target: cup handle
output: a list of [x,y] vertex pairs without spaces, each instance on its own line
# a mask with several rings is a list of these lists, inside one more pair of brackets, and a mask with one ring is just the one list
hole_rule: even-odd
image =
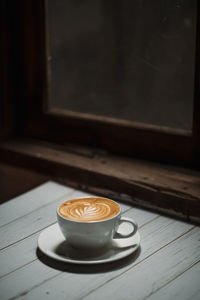
[[129,218],[121,217],[119,221],[118,225],[121,225],[123,223],[128,223],[132,225],[133,229],[133,231],[131,233],[127,234],[123,234],[116,231],[114,234],[113,238],[115,239],[116,237],[116,239],[121,238],[127,238],[133,236],[137,231],[138,227],[137,223],[133,221],[133,220]]

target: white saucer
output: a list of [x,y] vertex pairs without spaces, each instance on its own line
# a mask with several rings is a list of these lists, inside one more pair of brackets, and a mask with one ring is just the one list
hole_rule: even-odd
[[133,237],[118,239],[113,239],[111,244],[109,248],[103,251],[98,252],[94,251],[90,253],[74,249],[69,245],[63,236],[61,232],[57,223],[45,229],[40,235],[38,239],[38,246],[41,251],[48,256],[59,261],[64,262],[76,264],[100,264],[115,261],[123,258],[135,252],[140,244],[140,236],[138,230]]

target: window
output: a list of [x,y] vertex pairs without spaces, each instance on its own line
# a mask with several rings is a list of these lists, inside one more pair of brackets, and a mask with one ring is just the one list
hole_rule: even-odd
[[[26,108],[28,112],[28,119],[20,126],[27,129],[27,133],[33,136],[64,143],[68,142],[88,145],[102,148],[114,153],[191,166],[197,166],[199,149],[198,140],[199,125],[198,70],[198,56],[196,50],[198,43],[195,39],[197,25],[196,14],[197,16],[196,0],[188,1],[168,2],[157,0],[152,7],[146,0],[143,5],[126,1],[112,1],[107,4],[103,1],[87,1],[81,3],[68,1],[32,3],[32,7],[25,4],[20,8],[21,58],[20,64],[24,75],[19,85],[23,86],[25,103],[27,98],[31,100]],[[152,60],[144,62],[146,48],[152,41],[156,45],[147,47],[146,56],[150,55]],[[162,30],[151,37],[158,27],[158,22],[164,23]],[[119,106],[114,113],[113,104],[119,96]],[[146,45],[139,36],[135,26],[146,38]],[[152,59],[158,59],[157,66],[153,66]],[[136,16],[132,15],[134,4],[137,12]],[[165,41],[161,43],[156,35],[160,36]],[[163,59],[163,54],[170,52],[169,56]],[[167,25],[166,16],[172,16]],[[155,68],[160,68],[165,71],[160,73]],[[150,27],[148,34],[150,38],[144,32]],[[99,114],[95,112],[98,103]],[[144,76],[143,80],[136,77],[139,71],[138,77]],[[79,20],[78,24],[74,21],[75,17]],[[90,98],[86,106],[86,97]],[[167,38],[170,33],[175,36]],[[156,16],[152,22],[153,16],[156,11]],[[176,70],[172,69],[176,62]],[[136,46],[131,46],[135,40]],[[192,64],[196,56],[196,63]],[[70,65],[66,71],[66,64]],[[149,109],[153,112],[148,115]],[[134,35],[133,42],[130,38]],[[156,49],[157,44],[161,49]],[[144,57],[139,57],[140,52]],[[148,11],[152,12],[149,17]],[[113,50],[117,51],[114,56]],[[51,57],[50,51],[54,52]],[[194,81],[194,71],[196,77]],[[137,100],[132,101],[132,97]]]
[[[11,50],[14,74],[13,104],[15,115],[12,136],[36,138],[29,143],[25,140],[19,142],[12,139],[0,147],[1,157],[11,162],[43,171],[47,170],[48,174],[63,180],[69,184],[82,188],[87,187],[94,192],[127,200],[133,197],[143,199],[140,203],[151,206],[174,210],[188,216],[199,214],[199,202],[200,196],[198,175],[174,169],[169,172],[166,164],[161,167],[148,161],[154,161],[198,168],[200,164],[200,123],[199,78],[199,8],[196,0],[170,1],[155,0],[153,4],[159,7],[150,6],[149,1],[90,1],[32,1],[11,3],[6,3],[12,29]],[[175,42],[178,53],[183,48],[181,59],[188,63],[178,65],[173,47],[164,34],[164,47],[158,43],[157,37],[150,38],[160,21],[164,23],[164,30],[178,33],[181,38]],[[67,37],[69,44],[65,53],[66,41],[62,54],[62,35],[57,33],[57,20],[52,19],[57,10],[64,15],[59,21],[62,29],[65,16],[65,11],[60,4],[67,5],[72,10],[73,14],[68,13],[67,21]],[[149,53],[145,52],[146,46],[137,34],[136,24],[145,37],[148,44],[152,41],[161,47],[161,51],[153,52],[156,47],[148,48]],[[135,108],[124,110],[118,109],[114,112],[112,108],[116,100],[116,95],[121,106],[126,102]],[[166,91],[163,78],[167,75],[174,92],[172,99]],[[159,59],[159,63],[154,63],[159,53],[163,53],[166,47],[166,53],[171,53],[169,61]],[[176,119],[183,98],[186,105],[182,112],[186,121],[182,122],[182,118]],[[151,100],[148,104],[154,114],[148,115],[149,108],[143,115],[141,108],[146,108],[147,90]],[[63,57],[71,65],[67,74],[59,61]],[[96,101],[92,108],[91,102],[86,106],[82,104],[82,94],[85,101],[90,94],[90,101]],[[79,30],[90,33],[88,39],[79,39]],[[166,26],[166,10],[172,11],[172,19]],[[74,25],[73,15],[80,18],[81,28]],[[172,123],[165,117],[166,103]],[[176,69],[182,75],[177,77],[172,65],[177,62]],[[136,5],[135,18],[132,18],[132,5]],[[89,25],[84,28],[85,16],[88,16]],[[158,17],[152,21],[153,11],[158,12]],[[178,110],[171,111],[176,99]],[[69,78],[74,66],[79,69]],[[74,54],[76,41],[80,48]],[[92,8],[93,16],[85,14]],[[149,22],[147,10],[151,11],[151,17]],[[153,88],[156,81],[159,93]],[[96,111],[96,104],[103,106]],[[170,73],[178,81],[171,80]],[[111,105],[104,109],[108,100]],[[132,103],[132,94],[137,101]],[[64,97],[66,84],[66,103]],[[94,40],[97,45],[89,44]],[[82,8],[82,12],[78,11],[78,6]],[[183,27],[177,25],[180,20]],[[183,46],[185,38],[188,44]],[[56,42],[60,45],[56,51]],[[107,151],[108,155],[104,155],[102,151]],[[85,66],[84,58],[88,58]],[[160,73],[158,68],[166,72]],[[84,78],[84,85],[80,80]],[[135,37],[131,39],[133,32]],[[116,52],[113,58],[114,48]],[[76,33],[78,37],[75,42]]]
[[166,1],[156,0],[150,3],[146,1],[112,1],[106,2],[101,0],[95,1],[90,0],[79,2],[61,0],[60,2],[48,1],[48,11],[47,18],[51,77],[50,92],[50,109],[64,109],[70,111],[114,118],[120,120],[125,120],[162,127],[176,128],[191,131],[193,115],[194,77],[195,55],[196,25],[196,0],[172,1]]

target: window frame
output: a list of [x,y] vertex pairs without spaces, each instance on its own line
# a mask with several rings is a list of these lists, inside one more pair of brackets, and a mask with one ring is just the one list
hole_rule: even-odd
[[[9,165],[39,172],[58,182],[99,195],[103,195],[120,201],[132,203],[137,206],[151,209],[191,221],[200,222],[200,200],[199,171],[191,170],[134,158],[128,158],[128,155],[143,158],[199,168],[200,148],[200,56],[200,39],[198,34],[200,30],[199,5],[198,10],[196,61],[193,135],[178,130],[172,133],[169,129],[162,128],[163,132],[159,132],[158,128],[135,123],[123,122],[119,124],[118,120],[102,118],[95,118],[68,112],[61,115],[59,111],[47,112],[47,102],[44,101],[49,93],[47,86],[50,77],[46,70],[48,63],[48,54],[45,34],[46,22],[45,24],[46,1],[22,0],[18,2],[3,0],[1,33],[5,30],[6,34],[1,35],[3,50],[3,81],[5,92],[2,96],[0,104],[4,111],[0,115],[0,161]],[[115,148],[106,133],[113,134],[116,143],[121,143],[118,138],[120,134],[124,135],[127,147]],[[158,140],[164,152],[159,153],[152,147]],[[134,134],[134,141],[130,146],[126,139],[129,134]],[[90,147],[106,148],[110,153]],[[149,144],[143,141],[148,136]],[[117,157],[112,153],[122,154]],[[81,143],[89,148],[81,147]],[[92,126],[92,132],[88,131]],[[172,147],[178,144],[177,148]]]
[[1,24],[0,29],[0,38],[1,48],[0,53],[1,53],[0,57],[1,71],[1,77],[0,100],[0,141],[2,141],[12,134],[14,125],[13,118],[13,111],[14,113],[13,104],[13,93],[14,95],[13,82],[12,68],[13,62],[11,45],[12,43],[12,33],[13,31],[11,19],[12,17],[12,13],[6,1],[1,1],[0,6],[0,20]]
[[20,110],[18,107],[16,124],[18,134],[46,140],[62,144],[71,143],[77,143],[92,147],[101,148],[111,153],[144,159],[152,160],[195,168],[199,168],[200,164],[200,60],[199,56],[200,52],[200,40],[199,36],[200,30],[199,4],[197,2],[197,17],[195,73],[194,92],[193,127],[191,132],[179,129],[174,129],[116,119],[107,117],[103,117],[56,109],[48,110],[48,99],[50,95],[49,89],[50,79],[49,56],[47,29],[47,0],[37,1],[32,0],[27,2],[23,1],[15,5],[17,14],[16,20],[17,28],[15,34],[19,39],[18,60],[17,70],[22,75],[18,77],[17,86],[18,103],[20,104]]
[[151,125],[105,117],[96,116],[74,112],[64,111],[57,109],[48,110],[48,100],[50,95],[49,88],[50,80],[49,55],[47,29],[47,0],[35,1],[26,1],[24,0],[19,3],[12,4],[12,10],[15,11],[12,27],[15,47],[14,70],[16,98],[14,108],[16,114],[15,123],[15,130],[18,135],[23,135],[63,144],[70,143],[74,143],[81,144],[92,147],[101,148],[111,153],[127,156],[156,161],[195,168],[199,168],[200,164],[200,60],[199,56],[200,52],[200,40],[199,36],[200,30],[199,3],[197,9],[196,54],[194,92],[194,102],[193,127],[191,132],[178,129],[173,129]]

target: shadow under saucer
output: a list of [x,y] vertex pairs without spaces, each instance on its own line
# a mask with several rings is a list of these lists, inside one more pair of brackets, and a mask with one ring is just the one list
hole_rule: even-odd
[[[108,247],[92,250],[88,249],[86,250],[73,248],[64,237],[61,232],[57,224],[53,224],[53,225],[49,227],[42,231],[38,239],[38,244],[37,255],[40,260],[45,263],[55,268],[63,270],[69,270],[69,265],[79,265],[79,268],[74,267],[70,267],[71,270],[78,270],[80,273],[80,265],[82,265],[81,270],[88,272],[88,269],[95,271],[100,270],[104,271],[109,269],[108,265],[114,268],[120,268],[124,263],[126,264],[134,261],[138,256],[141,250],[137,251],[140,246],[140,236],[138,232],[133,236],[128,238],[121,238],[112,240]],[[103,267],[97,267],[101,265]]]
[[[54,259],[50,257],[45,254],[38,248],[37,247],[36,254],[37,256],[40,261],[46,265],[57,270],[59,270],[65,272],[85,274],[94,273],[100,273],[107,272],[119,269],[124,267],[133,263],[137,260],[140,255],[141,251],[141,247],[139,246],[135,252],[119,260],[110,262],[106,262],[101,264],[77,264],[66,262],[62,262]],[[77,258],[78,253],[77,252],[74,248],[70,248],[70,252],[72,259]],[[92,258],[87,255],[89,254],[83,253],[81,258],[82,260],[86,259],[87,260],[88,258],[92,259]],[[63,248],[65,245],[61,244],[58,250],[59,252],[61,248],[61,255],[65,256],[65,252],[63,255]],[[94,258],[95,260],[95,255],[93,253],[93,260]],[[103,250],[101,254],[103,255]]]

